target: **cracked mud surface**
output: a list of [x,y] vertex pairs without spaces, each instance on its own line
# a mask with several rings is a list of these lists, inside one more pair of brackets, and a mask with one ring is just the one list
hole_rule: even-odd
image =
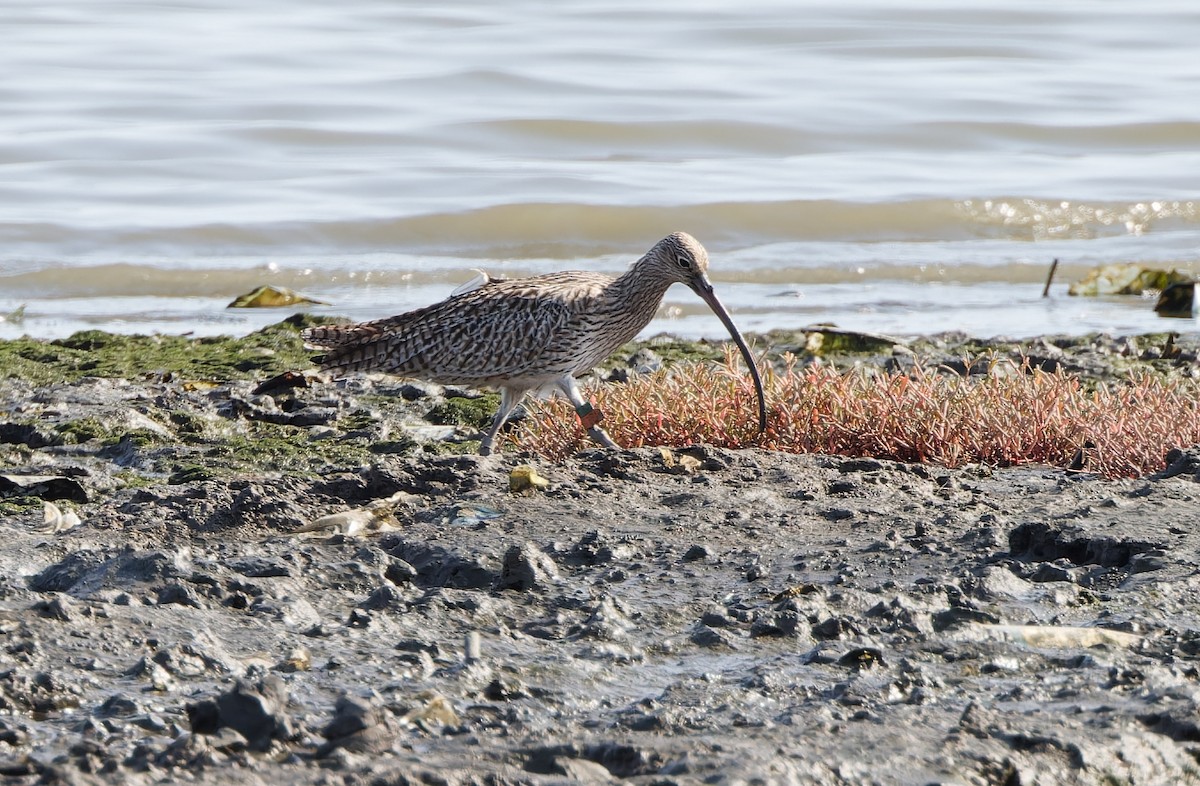
[[[510,453],[488,458],[370,450],[401,431],[355,412],[356,384],[309,393],[310,407],[273,409],[244,383],[188,390],[179,380],[83,381],[41,386],[3,381],[7,412],[40,406],[38,424],[14,417],[1,426],[5,475],[56,479],[5,490],[0,567],[0,774],[10,783],[596,783],[1024,784],[1197,782],[1200,771],[1200,451],[1177,452],[1159,476],[1115,482],[1049,468],[954,470],[873,460],[694,448],[694,473],[654,451],[587,451],[558,464]],[[270,431],[250,457],[181,449],[249,437],[239,428],[265,414],[303,437],[304,459],[266,450],[265,440],[292,440],[293,432]],[[41,532],[43,499],[78,513],[83,524],[58,532]],[[545,491],[509,492],[511,469],[531,462],[550,483]],[[362,527],[305,529],[320,517],[374,504]],[[358,418],[349,440],[326,432],[321,409]],[[87,439],[64,440],[54,422],[68,422]]]

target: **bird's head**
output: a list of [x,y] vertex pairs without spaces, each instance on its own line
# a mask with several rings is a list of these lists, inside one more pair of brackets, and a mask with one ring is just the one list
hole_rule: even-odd
[[707,279],[708,257],[706,249],[692,236],[684,232],[676,232],[667,236],[654,245],[646,254],[642,260],[644,268],[655,276],[671,283],[682,283],[695,290],[706,289],[711,291],[711,285]]
[[759,415],[758,423],[760,435],[765,431],[767,419],[765,395],[761,379],[752,354],[729,314],[717,296],[707,275],[708,255],[704,247],[692,236],[683,232],[675,232],[659,241],[638,263],[644,274],[651,274],[669,283],[683,283],[695,292],[710,308],[723,323],[742,355],[751,374],[757,394]]

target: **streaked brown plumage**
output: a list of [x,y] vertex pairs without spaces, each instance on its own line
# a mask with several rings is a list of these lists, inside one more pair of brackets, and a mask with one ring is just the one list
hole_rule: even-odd
[[619,277],[590,272],[561,272],[514,280],[494,280],[485,276],[481,285],[427,307],[385,319],[353,325],[309,328],[303,335],[309,346],[328,351],[321,361],[321,368],[339,374],[357,371],[380,371],[446,384],[497,387],[502,393],[501,405],[479,451],[487,456],[503,423],[529,391],[555,384],[575,407],[593,439],[609,447],[617,447],[597,423],[599,418],[582,396],[573,377],[599,365],[620,346],[634,338],[653,318],[669,285],[684,282],[708,304],[727,327],[751,370],[758,392],[760,431],[765,427],[765,402],[758,372],[747,346],[716,296],[707,277],[708,255],[702,245],[687,233],[677,232],[663,239]]

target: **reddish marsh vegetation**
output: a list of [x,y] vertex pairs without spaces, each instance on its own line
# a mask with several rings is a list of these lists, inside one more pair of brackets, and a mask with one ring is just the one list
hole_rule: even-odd
[[[869,369],[839,371],[826,366],[799,367],[789,357],[782,370],[765,374],[770,419],[764,436],[757,436],[752,386],[731,355],[723,365],[691,364],[634,378],[627,384],[604,385],[590,392],[596,405],[605,413],[605,428],[621,446],[682,446],[699,443],[732,448],[756,446],[793,453],[814,452],[935,463],[951,467],[972,463],[1002,466],[1037,464],[1067,467],[1084,448],[1084,470],[1110,477],[1133,477],[1163,469],[1166,451],[1200,443],[1200,382],[1139,373],[1120,383],[1086,385],[1078,378],[1062,372],[1049,373],[997,360],[987,375],[965,376],[915,369],[905,374]],[[511,436],[517,447],[558,459],[584,447],[586,439],[568,403],[557,399],[533,404],[529,417]]]

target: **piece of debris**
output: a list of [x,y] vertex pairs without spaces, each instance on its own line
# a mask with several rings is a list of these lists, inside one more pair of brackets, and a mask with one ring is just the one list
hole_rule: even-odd
[[549,481],[538,474],[535,468],[530,465],[519,465],[510,472],[510,492],[517,493],[529,490],[543,490],[549,487]]
[[12,311],[7,313],[0,313],[0,323],[21,324],[24,320],[26,305],[22,304]]
[[67,477],[43,475],[0,475],[0,493],[18,494],[39,497],[45,500],[68,500],[82,504],[88,501],[87,491],[77,480]]
[[44,502],[44,526],[39,530],[44,533],[53,534],[72,529],[81,524],[80,518],[74,511],[68,510],[64,512],[58,506],[51,502]]
[[1192,318],[1195,314],[1195,282],[1181,282],[1171,284],[1163,289],[1158,298],[1154,307],[1155,312],[1161,317],[1176,318]]
[[299,372],[288,371],[282,373],[263,382],[253,389],[252,395],[272,395],[294,389],[311,387],[313,377]]
[[1134,634],[1104,628],[1042,625],[1018,625],[975,623],[961,629],[959,637],[974,640],[999,639],[1013,641],[1036,647],[1053,648],[1070,648],[1108,646],[1126,648],[1134,648],[1142,642],[1142,637]]
[[407,726],[414,726],[430,731],[440,726],[453,726],[458,725],[459,719],[448,699],[439,693],[428,691],[417,696],[427,702],[423,706],[409,711],[399,718],[401,724]]
[[1059,258],[1054,258],[1049,270],[1045,284],[1042,293],[1042,298],[1046,298],[1049,296],[1051,285],[1059,264]]
[[226,308],[269,308],[291,306],[298,304],[306,304],[329,305],[329,303],[304,296],[288,288],[271,285],[265,285],[236,298]]
[[459,526],[474,526],[501,517],[501,512],[489,507],[477,504],[457,503],[453,517],[449,520],[451,524]]
[[1074,296],[1123,295],[1140,295],[1149,290],[1164,290],[1172,284],[1192,282],[1190,276],[1174,269],[1170,271],[1150,268],[1135,263],[1114,263],[1093,269],[1082,280],[1072,283],[1068,290],[1068,294]]
[[323,516],[295,530],[291,534],[295,535],[330,530],[346,536],[354,536],[368,532],[379,532],[397,529],[398,525],[394,516],[394,510],[397,505],[414,495],[399,491],[389,497],[375,500],[365,506]]
[[203,392],[213,390],[221,386],[221,383],[211,380],[187,380],[181,383],[182,390],[189,392]]
[[817,325],[802,329],[807,339],[803,350],[810,354],[819,356],[835,353],[868,353],[891,352],[894,346],[904,346],[907,342],[899,338],[882,334],[840,329],[832,326]]
[[278,667],[282,671],[288,673],[307,671],[311,669],[312,662],[310,652],[301,645],[290,650],[286,658]]

